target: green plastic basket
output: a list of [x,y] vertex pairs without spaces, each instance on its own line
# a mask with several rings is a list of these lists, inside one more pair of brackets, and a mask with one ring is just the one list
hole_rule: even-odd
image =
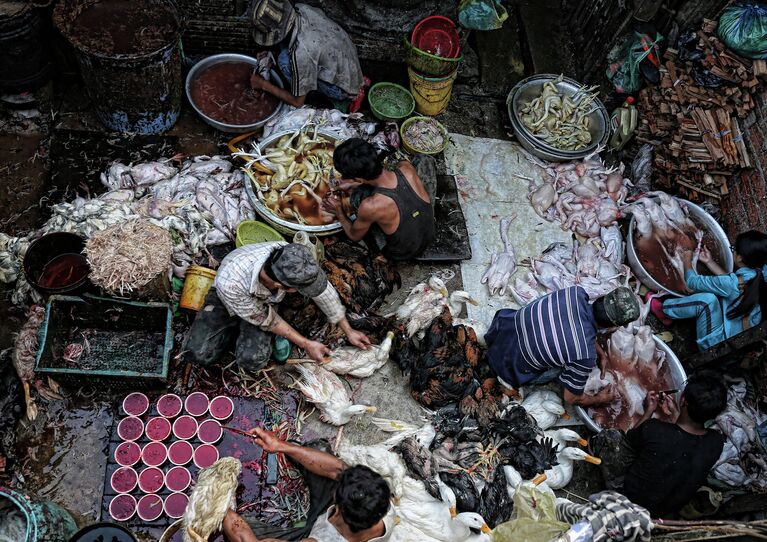
[[427,76],[436,77],[446,76],[457,69],[464,55],[453,58],[445,58],[434,55],[413,46],[405,35],[404,42],[404,46],[406,53],[406,64],[418,72]]
[[388,82],[380,82],[372,86],[368,92],[368,100],[373,114],[379,119],[385,121],[398,121],[407,117],[412,113],[415,107],[415,101],[409,90],[397,84]]
[[273,228],[268,225],[258,221],[243,221],[237,226],[235,244],[237,248],[244,245],[258,243],[274,241],[284,241],[283,236]]

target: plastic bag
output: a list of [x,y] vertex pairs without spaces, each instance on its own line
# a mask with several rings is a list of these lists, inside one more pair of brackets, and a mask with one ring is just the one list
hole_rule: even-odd
[[609,65],[606,74],[608,78],[614,86],[617,92],[624,94],[631,94],[639,90],[642,85],[642,80],[639,65],[646,58],[651,59],[652,63],[657,66],[660,58],[658,43],[664,38],[658,33],[654,40],[648,35],[635,32],[633,39],[628,39],[623,46],[610,52],[608,56]]
[[551,490],[543,491],[528,483],[524,483],[517,490],[514,496],[514,506],[513,519],[497,526],[492,532],[491,537],[493,542],[548,542],[570,529],[570,524],[556,520],[556,506],[555,495]]
[[703,65],[702,60],[705,55],[698,47],[699,38],[696,32],[691,30],[680,35],[677,41],[678,57],[682,60],[690,62],[692,66],[691,75],[696,84],[711,88],[716,88],[727,82],[713,74]]
[[767,6],[749,2],[740,2],[725,8],[719,20],[718,35],[722,42],[735,52],[748,58],[761,59],[767,58]]
[[506,9],[501,5],[500,0],[461,0],[458,9],[458,15],[459,23],[463,28],[478,30],[494,30],[500,28],[508,16]]

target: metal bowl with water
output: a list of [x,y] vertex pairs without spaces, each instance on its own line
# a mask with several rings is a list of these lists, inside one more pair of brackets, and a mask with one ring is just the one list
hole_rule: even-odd
[[[198,74],[205,69],[217,64],[228,62],[243,62],[251,65],[257,68],[259,64],[255,58],[246,55],[230,53],[209,56],[196,63],[188,73],[185,84],[185,89],[188,101],[200,117],[209,125],[221,131],[231,133],[243,133],[256,130],[264,125],[270,120],[279,114],[283,107],[282,101],[278,101],[277,107],[270,115],[255,123],[244,125],[237,125],[227,124],[216,120],[208,116],[197,106],[192,98],[191,89],[192,83]],[[270,81],[280,88],[284,88],[284,84],[276,71],[273,68],[270,72]]]
[[[665,362],[668,366],[672,382],[672,388],[682,390],[687,380],[687,375],[681,363],[676,355],[668,345],[657,337],[653,336],[657,348],[665,353]],[[575,410],[583,422],[591,431],[596,432],[601,431],[602,427],[589,416],[587,410],[579,406],[574,406]]]
[[[542,159],[550,161],[570,161],[582,158],[595,151],[598,146],[606,144],[609,137],[609,117],[607,111],[602,103],[598,98],[594,100],[595,109],[589,116],[589,130],[592,140],[591,144],[582,149],[575,151],[564,150],[552,146],[535,137],[522,123],[519,118],[519,112],[522,107],[539,96],[543,90],[543,85],[548,82],[557,80],[560,75],[552,74],[538,74],[522,80],[513,87],[507,98],[507,108],[514,133],[521,145],[529,152]],[[565,78],[560,82],[556,83],[557,88],[567,96],[573,96],[581,86],[577,81],[569,78]]]
[[[729,240],[725,232],[716,220],[701,207],[689,201],[679,199],[680,203],[686,206],[690,215],[695,221],[712,235],[719,249],[721,266],[729,273],[733,271],[734,263]],[[635,224],[635,219],[632,215],[628,229],[626,248],[628,264],[638,280],[648,288],[657,292],[666,292],[672,295],[680,297],[687,294],[681,292],[676,292],[665,287],[651,275],[641,262],[637,253],[634,240]]]

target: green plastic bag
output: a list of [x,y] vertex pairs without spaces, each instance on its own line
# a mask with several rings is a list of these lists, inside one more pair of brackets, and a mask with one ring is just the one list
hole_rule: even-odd
[[750,2],[740,2],[727,7],[723,12],[719,21],[718,34],[723,43],[735,52],[746,57],[756,59],[767,59],[767,6]]
[[500,0],[461,0],[458,9],[458,15],[459,23],[463,28],[478,30],[494,30],[500,28],[508,16],[506,9],[501,5]]
[[648,35],[635,32],[633,38],[629,38],[620,48],[612,50],[608,55],[609,64],[606,74],[618,93],[625,94],[631,94],[639,90],[642,86],[642,79],[639,68],[640,63],[653,53],[659,59],[658,43],[664,38],[658,33],[654,40]]
[[519,486],[514,496],[514,512],[511,520],[496,526],[491,535],[492,542],[548,542],[569,529],[571,525],[557,520],[555,496],[552,491],[542,491],[531,484],[525,483]]

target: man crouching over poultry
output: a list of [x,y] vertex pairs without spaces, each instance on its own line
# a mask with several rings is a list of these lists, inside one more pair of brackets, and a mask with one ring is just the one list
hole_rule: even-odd
[[288,529],[281,529],[255,523],[252,528],[242,517],[230,510],[224,520],[223,529],[228,542],[258,542],[296,540],[319,542],[367,542],[388,540],[394,525],[395,514],[390,502],[390,489],[382,477],[367,467],[361,466],[349,467],[337,457],[322,450],[283,441],[273,433],[259,428],[249,431],[254,435],[256,443],[269,453],[282,453],[302,468],[310,495],[310,504],[305,527]]
[[553,292],[534,301],[519,310],[503,309],[497,312],[485,337],[488,347],[488,361],[502,382],[517,389],[524,385],[543,384],[557,379],[564,387],[564,400],[571,404],[585,406],[609,403],[615,400],[616,395],[610,386],[593,396],[584,394],[584,388],[590,373],[597,365],[598,354],[597,329],[626,325],[639,317],[640,309],[636,297],[629,288],[620,287],[589,304],[588,293],[578,285]]
[[328,282],[326,276],[307,247],[296,243],[270,242],[246,245],[231,252],[222,260],[215,281],[190,329],[185,345],[188,357],[195,363],[205,365],[214,364],[236,339],[235,359],[239,366],[251,371],[263,368],[272,356],[274,336],[282,337],[306,351],[310,358],[318,362],[328,361],[329,348],[321,343],[306,338],[278,315],[275,306],[287,293],[298,292],[311,298],[323,312],[330,323],[339,325],[351,344],[362,349],[369,348],[370,340],[364,333],[352,329],[345,315],[345,310],[336,291]]

